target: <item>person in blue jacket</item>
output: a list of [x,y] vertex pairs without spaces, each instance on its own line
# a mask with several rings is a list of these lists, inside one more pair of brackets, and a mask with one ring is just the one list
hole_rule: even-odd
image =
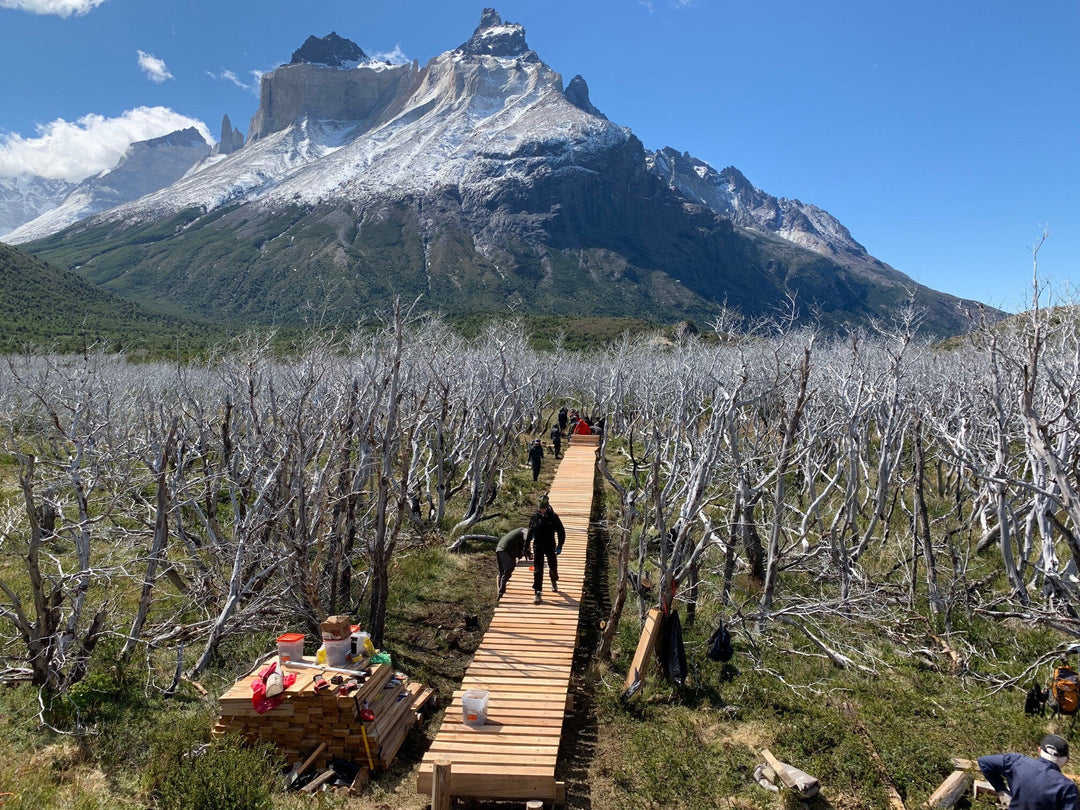
[[1002,806],[1014,810],[1080,810],[1080,795],[1075,784],[1060,771],[1069,758],[1068,742],[1060,736],[1051,734],[1044,737],[1039,746],[1038,759],[1015,753],[985,756],[978,759],[979,768],[996,791]]

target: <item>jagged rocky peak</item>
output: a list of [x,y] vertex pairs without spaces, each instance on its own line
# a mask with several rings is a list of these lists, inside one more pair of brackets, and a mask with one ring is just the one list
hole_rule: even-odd
[[196,127],[189,127],[184,129],[174,131],[163,136],[131,144],[133,146],[144,145],[148,147],[180,147],[184,148],[193,147],[208,147],[209,145]]
[[218,154],[227,155],[237,151],[243,147],[245,141],[243,133],[237,128],[233,126],[227,114],[225,114],[222,121],[220,138],[218,143],[214,149],[214,154]]
[[469,40],[456,50],[466,55],[490,55],[500,57],[510,57],[535,56],[529,49],[525,39],[525,29],[521,24],[504,22],[494,8],[485,8],[482,13],[479,25]]
[[309,64],[340,68],[351,68],[368,61],[368,58],[357,44],[332,32],[326,36],[318,38],[313,35],[309,36],[302,46],[292,54],[290,64]]
[[589,96],[589,90],[586,82],[582,76],[579,74],[573,77],[564,92],[566,99],[576,107],[592,115],[602,119],[607,120],[606,116],[597,109],[591,102]]

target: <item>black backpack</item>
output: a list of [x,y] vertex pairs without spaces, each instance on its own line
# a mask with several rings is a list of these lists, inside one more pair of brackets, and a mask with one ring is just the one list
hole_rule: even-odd
[[732,658],[734,651],[733,642],[730,634],[724,626],[722,621],[709,639],[709,646],[707,654],[710,659],[720,662],[727,662]]

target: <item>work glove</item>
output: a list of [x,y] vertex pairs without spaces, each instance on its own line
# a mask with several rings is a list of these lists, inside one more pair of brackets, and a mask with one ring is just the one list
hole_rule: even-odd
[[997,791],[998,807],[1002,810],[1007,810],[1011,803],[1012,797],[1009,791],[1005,790]]

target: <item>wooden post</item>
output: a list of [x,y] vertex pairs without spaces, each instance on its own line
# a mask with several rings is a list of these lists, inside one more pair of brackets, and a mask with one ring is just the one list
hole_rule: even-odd
[[451,766],[449,759],[441,757],[433,761],[433,776],[431,810],[450,810],[451,804],[450,788]]

